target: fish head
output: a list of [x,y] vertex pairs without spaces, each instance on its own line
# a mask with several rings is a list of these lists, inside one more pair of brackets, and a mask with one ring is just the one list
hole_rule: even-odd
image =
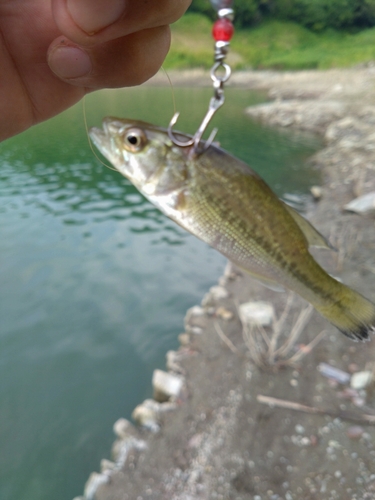
[[146,196],[167,194],[177,190],[181,190],[187,181],[187,171],[188,151],[174,145],[168,135],[167,130],[141,121],[122,119],[108,117],[103,120],[102,129],[94,127],[90,129],[90,136],[93,142],[99,150],[112,164],[119,172],[127,178]]

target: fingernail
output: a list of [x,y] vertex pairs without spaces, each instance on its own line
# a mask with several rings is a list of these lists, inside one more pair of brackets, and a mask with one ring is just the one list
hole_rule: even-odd
[[78,47],[66,46],[57,46],[49,55],[48,62],[51,69],[58,77],[65,79],[72,79],[85,76],[91,71],[92,67],[91,61],[87,53]]
[[106,27],[112,24],[119,19],[125,9],[124,0],[67,0],[67,8],[75,23],[84,31],[89,34],[93,34]]

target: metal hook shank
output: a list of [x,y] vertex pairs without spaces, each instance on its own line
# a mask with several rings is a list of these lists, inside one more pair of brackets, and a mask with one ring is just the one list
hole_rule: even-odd
[[[204,133],[212,118],[216,112],[224,103],[224,97],[223,93],[217,93],[210,101],[208,110],[199,127],[193,138],[187,141],[183,142],[176,138],[173,131],[173,127],[176,123],[179,116],[179,112],[175,113],[170,122],[168,128],[168,135],[172,142],[176,145],[180,147],[188,147],[194,145],[194,150],[197,152],[200,142]],[[209,136],[205,149],[210,146],[216,134],[217,130]]]

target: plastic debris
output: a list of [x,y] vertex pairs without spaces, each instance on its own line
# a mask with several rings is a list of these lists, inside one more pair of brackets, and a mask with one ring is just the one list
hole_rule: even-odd
[[344,210],[354,212],[360,214],[365,214],[370,213],[375,211],[375,192],[370,192],[351,201],[351,202],[344,206]]
[[244,303],[239,306],[239,314],[242,324],[249,326],[253,325],[268,326],[272,323],[274,316],[274,309],[271,303],[260,301],[255,302],[250,302]]
[[332,366],[326,363],[321,363],[318,365],[318,369],[321,374],[326,377],[334,380],[341,384],[347,384],[350,380],[350,374],[342,370]]
[[350,384],[351,388],[356,389],[363,389],[369,385],[372,381],[373,379],[373,375],[371,371],[361,371],[354,373],[351,377]]

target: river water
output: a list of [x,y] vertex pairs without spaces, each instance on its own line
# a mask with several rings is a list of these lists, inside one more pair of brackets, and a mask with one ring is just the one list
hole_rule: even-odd
[[[98,469],[101,458],[108,458],[113,439],[112,424],[120,417],[129,418],[134,407],[151,394],[151,375],[155,367],[164,368],[165,351],[178,347],[177,336],[183,329],[183,319],[186,309],[197,304],[223,271],[225,259],[207,246],[184,232],[156,210],[123,178],[99,163],[88,146],[81,103],[64,114],[0,145],[0,500],[70,500],[81,493],[90,472]],[[319,145],[316,140],[267,129],[256,124],[243,115],[244,106],[264,100],[264,96],[247,91],[230,89],[227,93],[227,103],[215,119],[221,145],[246,161],[265,178],[278,193],[305,193],[318,179],[317,173],[306,168],[305,160]],[[174,111],[170,88],[146,88],[106,91],[88,96],[86,106],[89,125],[98,125],[104,115],[132,117],[166,126]],[[181,111],[180,130],[193,133],[206,110],[211,89],[176,89],[177,108]]]

